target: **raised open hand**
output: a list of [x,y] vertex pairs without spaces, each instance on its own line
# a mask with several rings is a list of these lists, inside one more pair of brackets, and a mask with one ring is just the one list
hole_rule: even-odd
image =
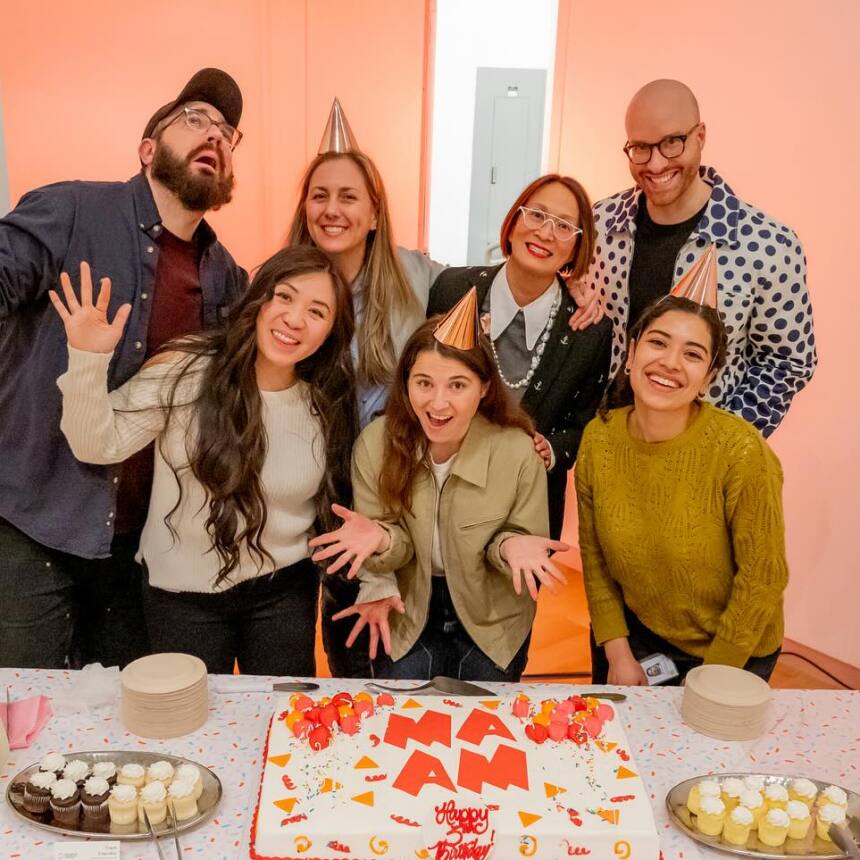
[[571,548],[563,542],[530,535],[520,535],[506,539],[501,546],[501,554],[511,569],[514,589],[517,594],[521,593],[523,579],[533,599],[537,601],[538,593],[536,579],[556,594],[559,584],[567,584],[566,576],[549,559],[549,551],[565,551]]
[[388,615],[392,608],[401,614],[405,613],[405,607],[400,597],[396,596],[391,596],[374,601],[356,604],[332,616],[333,622],[352,615],[359,615],[346,642],[346,647],[352,647],[361,630],[367,625],[369,629],[370,638],[369,647],[369,656],[372,661],[377,656],[378,644],[381,638],[385,653],[390,656],[391,650],[390,628],[388,622]]
[[81,351],[101,353],[112,353],[121,339],[123,330],[131,310],[131,304],[124,304],[118,309],[112,322],[108,321],[107,314],[111,291],[110,278],[101,278],[97,303],[93,304],[92,278],[89,264],[82,260],[80,267],[81,298],[79,302],[74,292],[67,272],[60,273],[60,281],[65,300],[65,305],[55,290],[49,291],[49,298],[63,322],[70,346]]
[[326,547],[312,554],[312,560],[317,562],[337,556],[341,556],[325,571],[331,575],[352,561],[346,578],[351,579],[356,576],[365,560],[374,553],[384,550],[388,543],[388,534],[377,522],[338,504],[332,504],[332,511],[345,522],[339,529],[311,539],[308,544],[310,548]]

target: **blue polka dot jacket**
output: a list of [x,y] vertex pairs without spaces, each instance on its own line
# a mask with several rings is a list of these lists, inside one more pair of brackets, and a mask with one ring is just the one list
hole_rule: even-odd
[[[713,189],[705,212],[678,254],[674,276],[675,283],[685,274],[710,242],[716,245],[718,265],[718,305],[728,333],[728,363],[709,391],[708,399],[716,405],[744,417],[768,437],[787,413],[792,397],[811,379],[817,363],[811,306],[806,285],[806,261],[802,247],[794,231],[738,198],[713,168],[700,167],[700,174]],[[628,281],[636,231],[635,221],[642,191],[632,188],[596,203],[594,210],[597,233],[595,254],[589,273],[589,282],[601,291],[603,303],[613,327],[612,377],[620,370],[625,351],[629,304]]]

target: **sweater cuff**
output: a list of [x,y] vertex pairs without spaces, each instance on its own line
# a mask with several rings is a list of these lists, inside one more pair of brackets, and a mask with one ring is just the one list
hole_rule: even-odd
[[703,663],[708,664],[719,664],[743,668],[750,656],[747,652],[739,648],[733,643],[718,636],[716,636],[705,651]]
[[629,631],[622,611],[617,617],[614,613],[603,618],[599,618],[592,617],[592,627],[596,643],[602,647],[604,643],[612,639],[629,637]]

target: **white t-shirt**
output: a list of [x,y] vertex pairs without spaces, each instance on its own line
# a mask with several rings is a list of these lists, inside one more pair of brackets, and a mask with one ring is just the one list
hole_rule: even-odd
[[436,500],[433,537],[431,548],[431,572],[433,576],[445,576],[444,562],[442,555],[439,522],[440,499],[442,490],[452,468],[456,455],[455,454],[443,463],[436,463],[430,456],[430,463],[436,486]]

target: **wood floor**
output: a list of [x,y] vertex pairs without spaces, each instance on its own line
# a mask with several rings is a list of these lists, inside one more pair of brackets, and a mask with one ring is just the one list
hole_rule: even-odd
[[[590,679],[590,663],[588,641],[588,616],[581,572],[577,569],[578,559],[574,553],[567,553],[565,569],[569,582],[557,596],[542,588],[538,603],[538,611],[525,676],[530,680],[570,681],[584,683]],[[771,680],[771,686],[778,688],[807,689],[841,689],[842,687],[802,658],[810,659],[854,689],[860,689],[860,668],[850,666],[792,641],[785,640],[783,651]],[[317,640],[317,673],[325,678],[329,675],[319,634]]]

